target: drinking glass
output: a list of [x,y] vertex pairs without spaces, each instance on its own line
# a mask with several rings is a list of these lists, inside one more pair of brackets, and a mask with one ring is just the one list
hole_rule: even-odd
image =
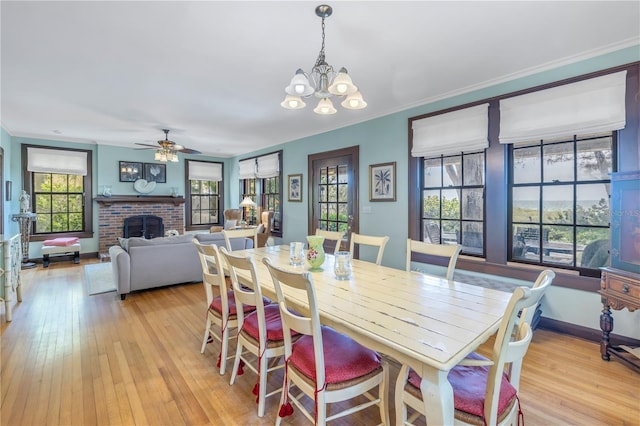
[[300,242],[290,242],[290,265],[295,266],[299,266],[303,265],[303,261],[305,257],[304,250],[304,243]]
[[335,254],[334,272],[337,280],[347,280],[350,278],[352,269],[351,262],[351,253],[348,251],[340,251]]

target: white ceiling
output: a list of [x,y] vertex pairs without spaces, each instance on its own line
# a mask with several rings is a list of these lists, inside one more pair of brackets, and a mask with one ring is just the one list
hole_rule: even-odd
[[311,70],[321,46],[321,22],[313,10],[321,1],[197,2],[163,1],[115,2],[1,1],[1,124],[11,135],[129,147],[134,149],[136,142],[153,144],[164,137],[161,128],[171,129],[170,140],[213,156],[229,157],[386,115],[442,98],[634,45],[640,45],[640,1],[500,2],[332,1],[333,15],[326,19],[326,59],[335,68],[346,67],[370,106],[363,110],[345,110],[335,102],[338,114],[318,117],[312,110],[317,102],[311,99],[304,110],[286,110],[280,107],[285,88],[297,68]]

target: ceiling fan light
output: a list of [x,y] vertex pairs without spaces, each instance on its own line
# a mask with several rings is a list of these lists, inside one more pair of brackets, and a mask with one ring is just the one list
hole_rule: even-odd
[[358,89],[353,83],[346,69],[343,66],[335,77],[332,84],[328,87],[328,91],[332,94],[338,96],[342,96],[349,95],[355,93]]
[[300,97],[298,96],[287,95],[284,100],[280,105],[285,108],[288,109],[300,109],[305,107],[306,105]]
[[366,107],[367,103],[363,99],[362,95],[358,90],[356,92],[348,96],[341,104],[344,108],[356,110],[357,109],[362,109]]
[[322,115],[328,115],[335,114],[337,111],[329,98],[324,98],[319,101],[319,102],[317,106],[314,110],[315,113]]
[[178,162],[179,160],[177,154],[177,153],[173,152],[170,161],[173,162]]
[[290,83],[285,89],[286,93],[293,96],[304,97],[311,95],[314,91],[314,87],[310,83],[309,79],[302,69],[298,69],[295,74]]

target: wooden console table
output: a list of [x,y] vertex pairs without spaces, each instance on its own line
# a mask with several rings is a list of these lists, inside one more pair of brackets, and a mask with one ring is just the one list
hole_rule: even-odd
[[602,313],[600,317],[600,327],[602,331],[602,338],[600,346],[601,358],[609,362],[611,354],[624,362],[628,365],[640,371],[640,359],[619,346],[612,346],[610,343],[610,334],[613,329],[613,318],[611,314],[611,309],[620,310],[626,308],[631,312],[640,309],[640,276],[633,273],[608,267],[602,268],[601,288],[599,292],[602,301],[603,307]]

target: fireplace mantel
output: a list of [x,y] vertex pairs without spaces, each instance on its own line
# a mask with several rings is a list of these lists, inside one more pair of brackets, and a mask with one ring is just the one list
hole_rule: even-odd
[[98,196],[94,198],[97,203],[104,206],[110,206],[115,203],[170,203],[176,206],[186,203],[184,197],[160,196],[136,195],[114,195],[110,197]]

